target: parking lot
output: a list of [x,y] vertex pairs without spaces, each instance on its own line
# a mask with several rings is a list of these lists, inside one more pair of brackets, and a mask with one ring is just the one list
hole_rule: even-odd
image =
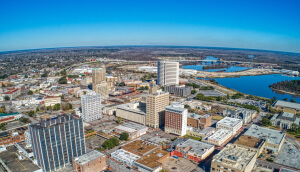
[[86,146],[91,149],[95,149],[100,148],[102,144],[106,141],[106,139],[97,135],[93,135],[86,138]]
[[7,147],[7,150],[3,152],[0,153],[0,157],[2,160],[12,172],[32,172],[38,170],[39,168],[37,165],[33,164],[33,162],[32,161],[27,159],[23,160],[19,160],[17,154],[17,148],[14,146],[9,146],[11,147]]

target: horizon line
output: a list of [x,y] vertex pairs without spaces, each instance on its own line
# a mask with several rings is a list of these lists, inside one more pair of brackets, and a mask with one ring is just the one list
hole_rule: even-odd
[[273,52],[280,53],[299,54],[300,56],[300,52],[281,51],[277,50],[256,49],[246,48],[225,47],[221,47],[205,46],[182,45],[101,45],[103,46],[97,45],[93,45],[95,46],[81,46],[67,47],[69,46],[63,47],[54,47],[40,48],[24,49],[14,50],[4,51],[0,51],[0,54],[6,54],[23,51],[33,51],[40,50],[55,49],[59,49],[78,48],[100,47],[104,47],[102,48],[109,47],[162,47],[177,48],[181,48],[179,47],[186,48],[200,48],[219,49],[226,49],[231,50],[229,49],[239,50],[258,51]]

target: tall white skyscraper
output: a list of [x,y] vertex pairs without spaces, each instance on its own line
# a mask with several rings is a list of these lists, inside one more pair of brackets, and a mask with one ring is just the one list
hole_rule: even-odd
[[88,92],[87,95],[83,95],[81,98],[81,103],[82,109],[81,118],[85,121],[91,121],[99,119],[102,117],[101,100],[101,95],[97,93],[93,92]]
[[158,81],[157,83],[162,86],[169,85],[178,85],[179,83],[179,64],[178,62],[174,62],[158,61]]

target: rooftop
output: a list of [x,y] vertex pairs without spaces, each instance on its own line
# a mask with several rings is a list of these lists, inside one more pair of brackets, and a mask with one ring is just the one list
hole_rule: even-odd
[[191,147],[187,149],[190,149],[188,150],[195,153],[199,155],[201,155],[205,154],[207,150],[208,150],[215,146],[214,145],[207,143],[199,141],[193,140],[194,139],[189,139],[186,141],[181,143],[176,146],[177,147],[185,149],[188,147]]
[[244,148],[234,144],[228,144],[226,147],[221,150],[218,154],[214,156],[212,162],[218,163],[222,165],[228,166],[239,170],[244,171],[246,167],[253,158],[257,158],[256,157],[257,150],[255,149]]
[[295,121],[296,120],[296,116],[294,114],[286,112],[283,112],[279,114],[277,118],[280,119],[292,121]]
[[208,127],[199,132],[201,134],[206,135],[206,134],[211,132],[215,130],[215,128],[213,127]]
[[132,122],[128,122],[121,125],[121,126],[135,130],[141,130],[149,127],[142,125]]
[[213,135],[209,136],[209,139],[215,140],[219,141],[226,137],[230,134],[231,134],[231,131],[223,129],[220,129],[216,131]]
[[279,131],[271,129],[258,126],[253,124],[244,134],[245,135],[254,137],[262,139],[266,139],[269,143],[279,145],[283,140],[285,136],[285,134]]
[[227,117],[224,118],[218,122],[217,121],[217,125],[221,125],[219,124],[224,125],[225,125],[233,127],[235,126],[243,120],[234,118]]
[[166,105],[165,110],[177,113],[184,113],[182,112],[186,111],[188,110],[184,108],[184,105],[180,104],[173,104],[169,106],[167,106]]
[[122,109],[123,110],[132,112],[137,113],[142,115],[146,115],[146,106],[141,106],[141,104],[140,102],[138,106],[133,106],[134,103],[137,103],[135,102],[131,102],[133,103],[130,103],[118,105],[117,106],[118,109]]
[[157,149],[152,152],[144,156],[138,160],[136,162],[144,165],[153,169],[161,165],[161,163],[157,161],[159,160],[159,159],[168,154],[169,154],[169,153],[163,150]]
[[94,150],[92,151],[87,153],[83,155],[76,157],[75,158],[75,162],[80,164],[81,165],[82,165],[94,160],[103,156],[105,156],[104,154],[98,151]]
[[0,113],[0,116],[7,116],[18,115],[20,113],[16,112],[13,112],[15,113],[7,113],[9,114]]
[[201,118],[208,118],[212,116],[208,114],[202,115],[201,115],[194,113],[188,113],[188,118],[200,119]]
[[262,139],[258,138],[245,135],[243,135],[239,137],[234,143],[235,144],[245,146],[252,148],[260,148],[264,143],[265,142],[264,139]]
[[281,101],[280,100],[276,101],[273,105],[274,106],[280,106],[292,108],[296,109],[300,109],[300,104],[296,103],[289,102],[285,101]]
[[124,149],[132,152],[139,155],[143,155],[147,153],[152,150],[157,148],[157,146],[141,140],[136,140],[134,141],[129,143],[123,146],[122,145],[122,149]]

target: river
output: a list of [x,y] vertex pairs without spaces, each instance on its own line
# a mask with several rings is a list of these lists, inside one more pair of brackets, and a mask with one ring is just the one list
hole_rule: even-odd
[[239,91],[243,93],[249,94],[262,97],[270,98],[277,97],[278,100],[282,100],[285,98],[287,98],[289,102],[291,98],[297,101],[297,103],[300,103],[300,97],[288,94],[276,92],[269,88],[269,84],[270,85],[277,82],[288,80],[296,80],[296,79],[300,80],[300,77],[296,77],[283,75],[279,74],[274,74],[270,75],[266,75],[250,76],[246,76],[230,78],[214,78],[219,84],[232,89]]

